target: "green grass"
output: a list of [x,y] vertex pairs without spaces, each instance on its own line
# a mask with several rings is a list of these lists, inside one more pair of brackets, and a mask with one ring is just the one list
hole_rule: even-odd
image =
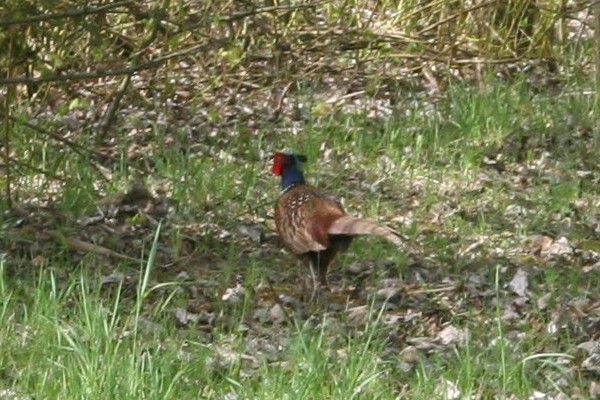
[[[265,130],[258,136],[230,133],[225,143],[220,136],[194,148],[182,132],[174,133],[172,146],[151,145],[139,154],[152,163],[152,175],[132,167],[127,151],[137,137],[124,138],[111,165],[113,177],[101,186],[89,161],[24,129],[13,134],[13,150],[24,158],[42,156],[38,168],[53,171],[69,171],[54,196],[51,178],[36,188],[34,174],[22,165],[17,171],[21,179],[14,187],[20,198],[54,199],[67,216],[54,221],[58,227],[76,231],[75,219],[93,212],[98,196],[124,189],[130,180],[143,175],[149,188],[162,188],[173,198],[177,211],[176,223],[164,225],[160,236],[141,218],[139,240],[150,255],[162,244],[181,257],[189,252],[183,247],[191,240],[197,258],[185,259],[170,270],[152,257],[143,265],[109,263],[90,254],[78,261],[72,252],[11,243],[7,235],[3,242],[26,253],[0,262],[0,389],[31,398],[127,398],[354,399],[441,398],[452,384],[463,398],[528,398],[534,392],[574,394],[587,391],[587,383],[574,366],[575,346],[589,337],[584,316],[573,316],[553,334],[546,329],[557,312],[577,298],[589,305],[600,280],[599,271],[581,272],[585,259],[539,258],[524,245],[535,233],[566,237],[578,247],[594,246],[592,215],[599,213],[597,179],[578,176],[576,170],[590,170],[597,176],[598,147],[594,142],[595,98],[571,93],[532,95],[527,83],[491,81],[483,90],[457,86],[433,106],[424,102],[412,104],[391,118],[371,118],[361,114],[334,113],[308,121],[299,135]],[[271,176],[265,155],[288,146],[308,155],[307,179],[344,197],[347,211],[391,222],[425,251],[426,262],[415,270],[409,267],[410,254],[396,252],[388,244],[369,238],[355,240],[350,251],[332,266],[330,280],[335,287],[353,286],[356,280],[343,267],[355,261],[391,261],[393,268],[377,267],[363,284],[375,292],[381,279],[400,277],[423,291],[386,305],[381,299],[365,299],[370,311],[365,324],[351,322],[346,312],[313,307],[314,316],[279,325],[271,324],[267,313],[274,303],[266,282],[278,273],[273,286],[278,293],[295,295],[306,272],[272,242],[254,243],[240,235],[236,226],[245,221],[255,221],[268,233],[272,228],[271,214],[279,182]],[[192,305],[200,309],[210,303],[215,320],[207,330],[177,322],[174,310]],[[519,267],[528,271],[531,299],[515,308],[508,284]],[[466,335],[455,345],[442,345],[434,336],[450,324]],[[235,287],[237,279],[248,291],[240,303],[232,304],[220,299],[227,288]],[[132,280],[102,288],[100,280],[116,269]],[[154,126],[151,136],[160,144],[170,135]],[[484,156],[504,164],[500,172],[484,162]],[[536,301],[547,293],[553,294],[547,305],[541,308]],[[46,260],[41,266],[30,261],[42,253]],[[176,277],[182,269],[190,275],[185,282]],[[505,318],[507,309],[517,313],[517,318]],[[14,219],[4,218],[3,226],[12,226]],[[467,246],[480,241],[479,246],[465,253]],[[455,290],[443,289],[459,282]]]

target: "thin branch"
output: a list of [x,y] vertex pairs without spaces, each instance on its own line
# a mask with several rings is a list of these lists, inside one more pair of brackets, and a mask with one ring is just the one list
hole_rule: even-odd
[[493,4],[499,2],[499,0],[492,0],[476,5],[460,11],[447,17],[436,22],[426,27],[419,31],[416,35],[417,37],[423,35],[423,34],[436,28],[441,25],[445,24],[461,16],[469,13],[481,8],[483,8]]
[[[12,209],[11,180],[11,164],[9,159],[11,150],[10,143],[10,132],[11,128],[10,113],[10,105],[11,97],[13,92],[12,87],[8,87],[6,93],[4,107],[5,105],[4,116],[4,145],[6,164],[6,181],[5,192],[8,209]],[[13,52],[13,40],[14,36],[10,35],[8,51],[8,59],[7,78],[10,78],[12,74]]]
[[[71,147],[74,151],[83,156],[88,157],[88,154],[83,154],[83,151],[87,150],[85,146],[80,145],[61,136],[55,133],[45,129],[39,126],[26,121],[21,118],[10,116],[9,117],[13,122],[26,127],[51,138],[66,145],[66,146]],[[93,150],[89,151],[89,152],[99,156],[103,155]]]
[[132,74],[144,70],[153,68],[161,64],[165,61],[164,59],[158,60],[159,59],[134,67],[133,66],[120,68],[102,70],[94,72],[84,73],[76,73],[64,75],[53,75],[31,78],[24,77],[5,79],[0,79],[0,85],[28,84],[32,84],[52,82],[67,82],[77,80],[95,79],[110,76],[116,76]]
[[35,15],[19,19],[4,18],[0,19],[0,28],[2,28],[17,25],[25,25],[34,23],[47,21],[68,18],[73,18],[101,13],[111,9],[135,3],[131,0],[124,0],[97,7],[86,7],[78,9],[69,10],[61,13],[51,14],[45,14]]
[[214,44],[219,44],[222,40],[213,40],[209,42],[200,44],[181,50],[175,51],[166,55],[136,66],[130,66],[119,68],[109,69],[86,73],[77,73],[61,75],[53,75],[31,78],[26,77],[12,78],[0,78],[0,85],[29,84],[34,84],[52,82],[66,82],[76,80],[80,80],[95,79],[110,76],[128,75],[159,66],[171,59],[187,55],[204,49]]
[[109,179],[98,165],[90,160],[89,160],[91,155],[98,159],[106,157],[102,154],[92,149],[89,149],[65,138],[51,131],[45,129],[39,126],[10,115],[7,117],[14,123],[24,126],[50,138],[67,146],[75,153],[81,157],[91,162],[92,167],[97,171],[103,180],[108,182]]
[[130,84],[132,75],[128,73],[123,79],[117,90],[113,100],[107,110],[104,116],[103,121],[100,128],[100,133],[97,139],[97,143],[102,143],[108,132],[113,124],[116,120],[117,111],[119,110],[122,99]]
[[592,12],[595,18],[594,40],[596,45],[595,58],[595,77],[596,89],[600,88],[600,2],[597,2],[593,5]]
[[31,84],[53,82],[65,82],[89,79],[103,78],[109,76],[114,76],[134,74],[138,72],[157,67],[172,59],[190,54],[205,49],[212,45],[221,43],[224,40],[217,39],[209,42],[200,44],[170,53],[163,56],[139,65],[132,65],[127,67],[101,70],[94,72],[84,72],[66,75],[57,75],[41,76],[37,78],[0,78],[0,85],[15,85],[23,83],[27,84]]
[[302,9],[313,8],[330,2],[326,0],[313,3],[306,4],[290,5],[284,5],[261,7],[239,12],[226,16],[220,17],[219,20],[224,22],[228,22],[242,19],[251,16],[263,13],[267,13],[277,11],[293,11]]
[[[132,74],[127,74],[122,80],[118,88],[111,104],[105,114],[100,130],[100,135],[97,137],[99,142],[103,141],[111,127],[116,120],[117,113],[120,107],[121,102],[130,85]],[[137,65],[142,56],[144,50],[148,48],[156,39],[158,36],[158,31],[160,27],[160,21],[156,18],[154,21],[152,32],[150,36],[140,47],[133,56],[130,62],[133,65]]]
[[[75,142],[69,140],[51,131],[16,117],[9,116],[10,120],[17,124],[22,125],[39,133],[66,145],[75,153],[81,157],[89,161],[91,165],[99,174],[102,179],[107,182],[111,179],[106,176],[101,166],[91,160],[92,157],[97,160],[109,160],[114,161],[114,158],[93,149],[88,148]],[[40,173],[48,173],[51,178],[60,179],[57,175],[52,175],[49,172],[21,162],[21,165]],[[128,167],[144,174],[144,170],[138,167],[132,165]],[[157,172],[154,174],[160,178],[166,179],[167,177]],[[10,158],[10,160],[17,162],[13,158]],[[0,118],[4,116],[0,113]]]
[[44,177],[48,177],[57,181],[66,182],[66,179],[48,170],[37,167],[34,165],[11,157],[5,160],[6,165],[10,165],[12,164],[18,167],[24,168],[40,174],[44,175]]

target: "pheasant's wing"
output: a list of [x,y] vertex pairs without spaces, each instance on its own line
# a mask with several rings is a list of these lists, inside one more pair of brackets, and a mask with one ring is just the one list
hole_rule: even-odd
[[277,203],[275,217],[277,230],[281,239],[288,249],[296,254],[303,254],[311,251],[316,252],[323,251],[329,246],[328,231],[329,227],[335,220],[344,215],[344,211],[335,197],[325,192],[306,185],[299,185],[289,190],[280,197]]
[[345,215],[344,211],[337,198],[333,197],[332,198],[320,196],[316,196],[313,202],[307,203],[302,212],[304,213],[308,231],[312,239],[325,247],[329,247],[330,243],[329,230],[330,227],[336,220]]
[[315,193],[326,203],[328,207],[332,207],[339,211],[340,211],[344,214],[346,213],[345,212],[341,203],[337,196],[327,191],[320,189],[314,188]]

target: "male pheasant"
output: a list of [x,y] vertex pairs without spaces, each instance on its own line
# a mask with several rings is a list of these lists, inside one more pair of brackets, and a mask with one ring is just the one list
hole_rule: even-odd
[[281,176],[281,186],[282,192],[275,206],[275,221],[277,233],[287,249],[309,266],[313,282],[313,289],[310,301],[314,299],[320,285],[327,286],[326,274],[328,266],[338,252],[346,251],[355,235],[378,235],[399,246],[403,244],[402,238],[397,232],[370,219],[352,217],[346,214],[339,200],[333,194],[306,184],[302,170],[302,164],[307,161],[306,156],[302,155],[277,152],[274,156],[272,171],[274,175]]

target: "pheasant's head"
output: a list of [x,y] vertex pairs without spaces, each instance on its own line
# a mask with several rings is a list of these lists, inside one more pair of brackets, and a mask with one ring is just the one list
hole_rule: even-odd
[[280,152],[275,152],[273,158],[273,162],[272,173],[276,176],[282,176],[282,189],[285,190],[294,185],[304,183],[304,177],[302,171],[302,164],[307,161],[307,157],[304,155]]
[[295,154],[291,153],[277,152],[273,154],[273,164],[272,171],[275,176],[283,176],[287,170],[302,170],[303,163],[307,162],[307,157],[304,155]]

